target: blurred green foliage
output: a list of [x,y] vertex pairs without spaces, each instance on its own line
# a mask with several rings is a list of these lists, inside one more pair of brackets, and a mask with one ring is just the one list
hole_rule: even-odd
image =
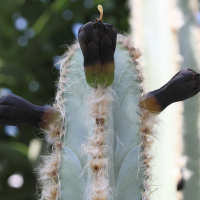
[[[24,98],[36,105],[44,105],[53,103],[56,90],[56,84],[59,74],[59,70],[54,67],[55,61],[63,54],[65,50],[62,46],[69,45],[74,42],[75,38],[73,32],[73,28],[80,23],[84,24],[90,21],[94,21],[99,15],[96,5],[101,4],[104,8],[104,16],[103,21],[114,25],[121,33],[127,32],[129,28],[128,23],[128,17],[129,13],[125,0],[32,0],[0,0],[0,95],[11,92]],[[0,200],[32,200],[36,199],[36,175],[34,169],[40,159],[36,159],[35,162],[30,161],[28,154],[30,148],[29,144],[35,136],[39,138],[45,137],[34,127],[26,126],[22,126],[10,133],[4,126],[0,126]],[[20,174],[24,180],[24,184],[19,188],[10,187],[8,183],[8,178],[15,173]],[[42,155],[47,152],[42,148]]]

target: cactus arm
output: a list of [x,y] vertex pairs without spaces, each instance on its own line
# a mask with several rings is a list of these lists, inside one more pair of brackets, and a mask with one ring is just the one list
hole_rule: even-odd
[[190,98],[195,95],[200,91],[200,74],[190,69],[183,69],[175,75],[169,82],[159,89],[150,92],[145,94],[141,99],[139,103],[140,106],[154,113],[159,113],[161,112],[168,106],[172,103],[185,100]]
[[18,96],[13,94],[8,94],[10,95],[4,95],[0,100],[0,124],[5,125],[10,125],[14,126],[23,125],[32,125],[38,128],[47,129],[48,125],[55,119],[57,118],[59,114],[58,111],[52,108],[48,107],[37,106],[32,104],[24,99]]

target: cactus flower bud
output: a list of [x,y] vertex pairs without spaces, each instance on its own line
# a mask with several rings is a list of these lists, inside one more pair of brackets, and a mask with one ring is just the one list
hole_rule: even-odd
[[199,93],[200,89],[200,74],[190,69],[183,69],[177,73],[171,80],[158,90],[155,90],[146,94],[141,98],[140,102],[140,106],[152,112],[159,113],[163,111],[166,107],[175,102],[182,101],[190,98]]
[[8,95],[4,95],[0,100],[0,124],[3,125],[9,125],[13,126],[22,125],[32,125],[37,127],[38,128],[47,129],[49,125],[50,124],[59,117],[59,113],[56,109],[49,107],[44,107],[35,105],[16,95],[12,94]]
[[[96,22],[89,22],[80,28],[78,34],[78,38],[80,45],[84,58],[84,69],[87,83],[92,87],[97,87],[97,85],[107,86],[111,85],[114,79],[114,71],[115,67],[114,58],[114,54],[116,46],[117,31],[115,27],[107,23],[103,23],[101,19],[97,19]],[[103,14],[101,12],[101,18]]]

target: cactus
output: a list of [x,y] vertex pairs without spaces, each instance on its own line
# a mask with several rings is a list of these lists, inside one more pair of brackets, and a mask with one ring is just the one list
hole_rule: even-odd
[[[89,60],[92,70],[91,74],[83,68],[83,62],[86,69],[85,60],[89,58],[84,55],[93,54],[88,48],[84,54],[85,43],[79,45],[76,41],[64,55],[60,61],[61,66],[56,101],[52,107],[45,107],[36,106],[15,95],[8,95],[1,98],[0,103],[0,124],[16,125],[31,124],[44,130],[46,137],[46,141],[52,145],[52,153],[48,156],[43,157],[44,161],[42,165],[38,168],[39,175],[39,183],[42,188],[40,200],[55,200],[60,199],[65,200],[69,199],[74,200],[109,200],[113,199],[120,200],[122,199],[127,200],[149,200],[152,193],[151,189],[153,152],[151,150],[152,144],[156,136],[153,127],[156,122],[156,115],[163,111],[169,105],[174,102],[184,100],[193,96],[199,92],[200,79],[200,75],[194,71],[189,69],[183,69],[178,73],[166,84],[161,88],[143,95],[143,79],[141,69],[138,60],[141,54],[137,49],[132,46],[130,38],[118,34],[115,55],[110,47],[110,39],[105,42],[101,42],[104,35],[99,38],[100,48],[107,49],[111,59],[106,60],[112,64],[106,67],[111,67],[112,73],[108,73],[104,68],[96,68],[96,54],[92,55]],[[102,23],[102,18],[96,22],[100,23],[101,27],[111,28],[113,26]],[[110,35],[112,43],[115,41],[116,34]],[[82,35],[82,31],[86,27],[82,27],[78,33]],[[89,35],[92,34],[93,28],[89,28]],[[101,64],[104,60],[106,55],[101,57]],[[114,65],[113,65],[113,53],[114,55]],[[110,76],[113,72],[115,66],[114,74]],[[96,27],[100,33],[99,27]]]
[[[128,38],[122,36],[118,36],[118,43],[115,55],[115,79],[112,87],[104,87],[100,86],[94,89],[88,86],[84,77],[84,71],[82,66],[83,60],[82,54],[78,44],[74,44],[66,55],[61,61],[61,70],[59,90],[57,96],[58,104],[62,111],[66,110],[64,127],[63,131],[65,135],[63,143],[64,146],[60,173],[61,189],[61,196],[63,200],[68,198],[73,199],[112,199],[112,196],[121,199],[125,195],[140,197],[142,192],[142,180],[139,174],[137,179],[138,167],[138,153],[140,150],[139,121],[138,108],[138,103],[139,99],[137,95],[141,93],[140,89],[138,85],[141,81],[141,75],[137,68],[138,64],[134,60],[138,58],[138,51],[130,47]],[[43,199],[50,198],[48,189],[49,179],[44,187]],[[132,172],[132,178],[128,179],[127,174],[123,173],[130,169]],[[127,193],[128,184],[133,185]],[[133,162],[126,164],[128,160]],[[57,199],[53,195],[51,199]],[[123,117],[124,123],[120,122]],[[116,194],[117,189],[120,193]]]

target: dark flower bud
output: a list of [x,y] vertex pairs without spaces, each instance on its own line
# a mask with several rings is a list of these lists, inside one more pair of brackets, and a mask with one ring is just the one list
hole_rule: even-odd
[[183,69],[175,75],[171,80],[162,87],[159,89],[148,93],[143,96],[140,101],[140,106],[152,112],[158,113],[165,109],[167,106],[175,102],[182,101],[190,98],[197,94],[200,90],[200,74],[190,69]]
[[114,71],[115,67],[114,60],[114,54],[116,46],[117,31],[115,27],[109,24],[103,23],[101,19],[97,19],[96,22],[89,22],[80,28],[78,34],[78,38],[80,45],[84,58],[84,69],[87,83],[93,87],[97,87],[97,85],[107,86],[111,85],[114,79]]
[[10,125],[14,126],[23,125],[32,125],[37,127],[38,128],[47,129],[49,124],[53,122],[59,115],[59,112],[55,109],[50,107],[46,107],[38,106],[34,105],[22,98],[16,95],[12,94],[8,95],[4,95],[0,100],[0,124],[5,125]]

